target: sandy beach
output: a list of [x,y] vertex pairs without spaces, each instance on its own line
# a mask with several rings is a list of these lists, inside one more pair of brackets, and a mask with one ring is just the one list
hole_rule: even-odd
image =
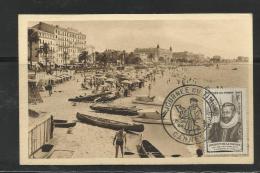
[[[155,81],[146,81],[144,87],[135,91],[131,92],[131,97],[119,98],[112,103],[128,106],[134,105],[141,109],[155,109],[160,112],[160,106],[150,106],[138,104],[133,104],[132,101],[137,95],[148,95],[148,84],[152,82],[151,95],[156,96],[156,99],[163,100],[166,95],[175,88],[182,85],[181,81],[184,77],[186,80],[186,84],[195,84],[200,86],[213,88],[220,87],[243,87],[247,88],[248,82],[248,65],[228,64],[226,65],[220,65],[218,70],[215,66],[208,67],[202,66],[195,66],[179,67],[174,70],[170,70],[166,69],[163,75],[160,73],[156,75]],[[113,158],[115,155],[115,150],[113,144],[113,139],[116,131],[86,124],[79,122],[77,122],[76,126],[71,129],[71,133],[68,133],[68,128],[54,128],[54,138],[52,142],[55,146],[56,151],[50,158]],[[49,115],[53,115],[55,119],[65,119],[69,121],[76,120],[76,113],[78,112],[94,116],[107,118],[125,122],[132,122],[132,117],[99,113],[92,111],[89,107],[92,103],[77,103],[75,107],[68,99],[73,97],[90,93],[90,91],[82,89],[81,86],[84,78],[77,74],[71,80],[55,86],[53,94],[50,97],[47,91],[40,92],[43,102],[35,105],[30,104],[29,108],[39,112],[47,112],[39,116]],[[178,154],[182,157],[196,157],[196,150],[197,146],[186,145],[178,142],[168,136],[163,128],[161,124],[144,124],[145,129],[142,135],[142,138],[148,140],[155,146],[167,157],[171,157],[171,155]],[[140,142],[141,138],[140,134],[133,134],[127,133],[127,150],[132,152],[132,155],[125,155],[125,157],[139,157],[136,146]],[[29,123],[32,123],[38,119],[30,117]],[[238,70],[231,70],[236,67]],[[225,77],[225,81],[223,81],[223,76]]]

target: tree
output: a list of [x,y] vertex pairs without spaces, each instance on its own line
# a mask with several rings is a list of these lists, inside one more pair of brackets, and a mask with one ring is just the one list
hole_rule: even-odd
[[150,60],[148,61],[153,61],[154,59],[154,55],[151,53],[150,53],[147,58]]
[[46,70],[47,68],[48,54],[50,53],[50,49],[48,44],[46,43],[44,43],[42,49],[43,52],[45,56]]
[[101,65],[105,67],[107,66],[108,62],[112,61],[111,60],[111,55],[108,51],[110,50],[106,50],[106,51],[100,53],[96,52],[96,61]]
[[128,64],[140,64],[141,60],[141,58],[140,57],[136,57],[133,52],[132,52],[128,54],[125,59],[125,63]]
[[47,73],[47,65],[48,59],[48,55],[51,51],[49,47],[49,44],[45,43],[44,42],[43,46],[40,47],[38,51],[38,54],[43,53],[45,58],[45,67]]
[[90,58],[87,51],[82,51],[79,55],[78,60],[79,58],[79,62],[84,62],[85,65],[87,61],[89,61]]
[[28,32],[28,36],[29,50],[30,51],[29,54],[30,68],[32,68],[32,44],[37,42],[39,41],[39,37],[37,33],[34,29],[29,29]]

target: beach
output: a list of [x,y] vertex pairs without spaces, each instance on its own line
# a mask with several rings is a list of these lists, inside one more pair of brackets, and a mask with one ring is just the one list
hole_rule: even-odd
[[[226,64],[220,65],[218,69],[214,66],[209,67],[203,66],[184,66],[173,69],[165,68],[164,73],[155,73],[155,79],[151,80],[147,79],[143,88],[138,88],[130,93],[131,97],[122,97],[113,101],[114,105],[135,106],[141,109],[153,109],[160,112],[161,106],[151,106],[131,103],[136,96],[143,95],[148,95],[148,87],[151,83],[151,96],[155,96],[155,98],[162,101],[172,90],[184,84],[191,84],[211,88],[224,87],[222,88],[248,87],[248,64]],[[51,158],[115,158],[115,148],[113,145],[113,141],[116,131],[86,124],[85,123],[77,122],[76,126],[71,129],[69,133],[67,128],[54,128],[54,134],[53,143],[57,152],[52,155]],[[80,102],[75,105],[67,99],[82,95],[89,95],[91,91],[80,88],[84,78],[79,74],[74,74],[71,80],[55,86],[53,93],[50,97],[47,91],[40,92],[44,103],[29,104],[29,108],[43,114],[39,116],[53,115],[54,119],[64,119],[70,121],[77,120],[76,115],[77,112],[97,117],[101,117],[119,121],[132,123],[132,117],[128,116],[116,115],[95,112],[88,107],[93,103],[82,103]],[[182,157],[196,157],[196,150],[198,146],[194,145],[187,145],[177,142],[167,134],[161,124],[144,124],[144,132],[135,134],[127,133],[127,139],[126,150],[131,151],[132,155],[125,155],[125,157],[138,158],[137,146],[143,138],[148,140],[157,148],[161,151],[165,157],[170,157],[173,155],[179,155]],[[30,117],[29,124],[39,119]]]

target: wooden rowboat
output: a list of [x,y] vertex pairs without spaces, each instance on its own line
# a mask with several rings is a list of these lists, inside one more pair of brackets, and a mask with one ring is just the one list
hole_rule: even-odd
[[55,123],[67,123],[67,120],[55,119],[52,121]]
[[104,92],[102,93],[96,94],[92,94],[85,96],[81,96],[73,98],[69,98],[68,101],[79,102],[85,102],[94,101],[96,98],[107,95],[113,93],[111,92]]
[[114,114],[124,115],[133,116],[138,115],[138,111],[138,110],[140,110],[135,107],[118,106],[107,105],[101,104],[103,105],[99,104],[95,104],[90,106],[91,109],[96,111],[105,113]]
[[138,145],[137,148],[139,154],[141,158],[165,158],[165,156],[154,146],[147,140],[142,140],[142,141],[141,145]]
[[79,113],[77,113],[76,116],[79,121],[92,125],[110,129],[117,130],[123,129],[127,131],[143,132],[144,130],[144,125],[142,124],[133,124],[121,122],[113,120],[96,117],[91,116]]
[[60,128],[67,128],[74,127],[76,124],[76,122],[69,122],[71,123],[66,122],[64,123],[54,123],[54,126]]
[[101,103],[99,102],[103,103],[110,102],[117,99],[119,97],[113,94],[110,95],[102,96],[94,100],[94,102],[98,102]]

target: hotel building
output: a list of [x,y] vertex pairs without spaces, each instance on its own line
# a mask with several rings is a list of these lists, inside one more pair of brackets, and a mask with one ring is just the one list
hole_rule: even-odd
[[[69,64],[74,62],[78,62],[78,57],[81,52],[86,50],[86,35],[72,28],[64,28],[57,25],[53,25],[41,22],[39,22],[39,23],[28,29],[31,29],[38,34],[38,38],[39,38],[38,42],[34,42],[32,45],[32,59],[34,63],[36,62],[40,62],[44,64],[47,63],[45,62],[54,64],[61,65]],[[41,50],[45,42],[49,45],[49,51],[48,55],[45,55]]]

